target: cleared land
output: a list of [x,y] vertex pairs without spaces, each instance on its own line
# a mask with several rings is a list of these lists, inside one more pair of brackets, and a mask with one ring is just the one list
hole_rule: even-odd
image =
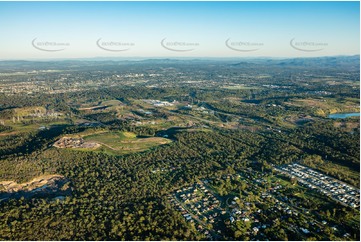
[[94,142],[85,142],[82,138],[76,139],[78,138],[67,137],[63,137],[54,143],[54,146],[58,148],[80,148],[95,149],[99,147],[101,146],[98,143]]
[[14,181],[0,181],[0,202],[8,200],[13,198],[18,199],[22,197],[25,198],[30,198],[36,196],[52,198],[58,198],[61,200],[65,198],[65,196],[70,195],[72,190],[69,180],[63,176],[56,174],[52,175],[44,175],[33,178],[31,181],[19,184]]
[[[117,155],[143,151],[161,145],[166,144],[171,142],[171,140],[166,138],[158,137],[137,137],[135,133],[129,132],[113,132],[106,130],[99,130],[91,132],[87,131],[71,135],[68,137],[64,137],[57,141],[54,145],[59,148],[72,148],[82,150],[93,150]],[[59,147],[59,142],[63,145]],[[64,145],[63,146],[65,140],[67,145]]]
[[102,133],[98,133],[83,137],[85,141],[93,142],[97,142],[105,147],[105,151],[110,151],[110,153],[120,154],[125,153],[137,152],[146,150],[156,146],[166,144],[172,142],[168,139],[158,137],[154,137],[138,138],[134,133],[130,132],[106,132]]
[[1,191],[10,193],[14,192],[23,191],[31,191],[38,188],[42,187],[46,185],[49,185],[55,181],[65,179],[63,176],[54,174],[56,175],[46,175],[37,177],[28,182],[23,183],[19,184],[17,182],[13,181],[1,181],[0,184]]
[[313,114],[315,114],[319,116],[323,116],[323,117],[329,114],[336,113],[341,112],[339,113],[346,112],[359,112],[359,104],[357,100],[349,98],[349,99],[341,101],[342,100],[336,100],[329,98],[321,98],[317,99],[313,98],[310,98],[306,99],[294,99],[289,102],[285,102],[286,105],[300,107],[308,107],[312,110]]

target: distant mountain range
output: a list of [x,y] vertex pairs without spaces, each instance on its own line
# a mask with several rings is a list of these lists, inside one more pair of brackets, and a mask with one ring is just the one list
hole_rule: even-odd
[[166,58],[138,59],[133,58],[125,59],[114,59],[114,60],[103,58],[81,59],[53,60],[40,61],[30,60],[8,60],[0,61],[0,70],[5,71],[13,70],[25,71],[34,70],[59,69],[59,70],[79,67],[84,66],[112,66],[132,64],[136,65],[139,64],[190,64],[202,63],[217,64],[225,64],[232,67],[249,68],[253,68],[259,66],[290,67],[330,68],[335,68],[339,67],[355,69],[359,69],[360,65],[360,55],[355,55],[353,56],[343,56],[321,57],[299,58],[217,58]]

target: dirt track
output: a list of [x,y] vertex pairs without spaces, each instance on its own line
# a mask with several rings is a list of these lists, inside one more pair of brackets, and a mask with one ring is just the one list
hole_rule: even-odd
[[13,132],[1,133],[0,132],[0,136],[4,136],[13,135],[18,133],[18,131],[11,131]]

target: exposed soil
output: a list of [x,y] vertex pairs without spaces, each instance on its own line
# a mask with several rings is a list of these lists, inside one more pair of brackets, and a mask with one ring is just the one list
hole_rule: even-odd
[[11,131],[13,132],[1,133],[0,132],[0,136],[3,136],[14,135],[18,133],[18,131]]
[[82,148],[95,149],[101,146],[99,145],[101,144],[94,142],[88,142],[83,140],[85,139],[81,138],[64,137],[55,142],[53,146],[59,148]]
[[21,198],[19,197],[29,198],[35,196],[45,197],[64,196],[71,194],[71,189],[69,180],[64,177],[60,175],[47,175],[43,176],[37,177],[30,181],[19,184],[14,181],[0,181],[0,201],[6,200],[10,198]]

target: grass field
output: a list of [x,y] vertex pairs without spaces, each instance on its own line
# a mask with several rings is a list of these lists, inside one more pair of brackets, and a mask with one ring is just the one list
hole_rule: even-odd
[[312,112],[317,115],[320,116],[327,116],[328,114],[348,112],[359,112],[359,103],[357,99],[348,98],[346,99],[341,100],[329,98],[321,98],[319,99],[310,98],[306,99],[294,99],[289,102],[284,103],[287,105],[300,107],[311,108]]
[[27,133],[35,131],[38,131],[40,127],[44,126],[45,127],[49,127],[53,125],[63,125],[68,124],[68,122],[64,120],[58,120],[60,121],[46,122],[40,122],[32,124],[26,124],[26,125],[19,123],[15,123],[15,124],[11,122],[10,121],[5,124],[14,128],[10,131],[8,131],[0,132],[0,137],[3,137],[12,135],[16,135],[22,133]]
[[106,153],[115,154],[124,154],[143,151],[161,145],[166,144],[171,142],[171,140],[159,137],[154,137],[138,138],[134,133],[130,132],[111,132],[107,131],[109,132],[104,132],[87,135],[88,136],[83,136],[84,140],[89,141],[96,142],[102,145],[102,147],[98,148],[97,151],[101,151]]

